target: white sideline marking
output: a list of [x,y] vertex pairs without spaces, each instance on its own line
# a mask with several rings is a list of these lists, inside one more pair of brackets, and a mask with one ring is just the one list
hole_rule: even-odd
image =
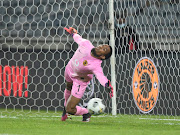
[[[12,116],[0,116],[0,118],[11,118],[16,119],[18,118],[14,116],[10,117]],[[1,135],[1,134],[0,133],[0,135]]]
[[153,120],[158,120],[171,121],[180,121],[180,119],[162,119],[150,118],[138,118],[140,119]]
[[11,134],[3,133],[5,134],[0,134],[1,135],[20,135],[18,134]]
[[[14,116],[0,116],[0,118],[7,118],[18,119],[18,117]],[[61,118],[61,116],[40,116],[43,118],[51,118],[49,117],[54,118]],[[101,115],[99,116],[90,116],[93,117],[118,117],[116,116],[111,116],[105,115]],[[83,117],[81,116],[75,116],[71,115],[68,117]],[[27,116],[32,118],[36,118],[39,116]],[[0,133],[0,135],[1,135],[1,134]]]
[[[170,123],[164,123],[162,124],[169,125],[180,125],[180,123],[172,123],[168,122]],[[151,123],[153,124],[157,124],[158,125],[160,123]]]
[[[165,119],[151,118],[140,118],[138,119],[151,120],[156,120],[161,121],[159,120],[164,121],[180,121],[180,119]],[[0,116],[0,118],[7,118],[18,119],[18,117],[14,116],[8,116],[4,115],[6,116]],[[119,116],[115,116],[101,115],[97,116],[99,115],[95,116],[90,116],[93,117],[117,117]],[[61,116],[40,116],[43,118],[51,118],[49,117],[56,118],[61,118]],[[75,116],[71,115],[68,117],[83,117],[81,116]],[[39,116],[37,116],[30,116],[28,117],[35,118]],[[0,135],[4,135],[2,134],[0,134]]]

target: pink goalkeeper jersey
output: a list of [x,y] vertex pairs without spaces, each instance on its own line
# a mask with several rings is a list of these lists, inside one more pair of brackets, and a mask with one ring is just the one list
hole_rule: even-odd
[[101,84],[101,85],[105,86],[105,83],[109,82],[106,76],[105,77],[101,66],[102,60],[95,58],[91,56],[91,49],[94,48],[94,47],[90,41],[82,38],[80,35],[76,34],[75,33],[73,37],[74,39],[74,40],[79,46],[75,53],[71,59],[68,63],[66,68],[70,71],[70,73],[71,77],[76,78],[79,80],[84,81],[82,82],[87,82],[91,80],[93,76],[94,73],[96,77]]

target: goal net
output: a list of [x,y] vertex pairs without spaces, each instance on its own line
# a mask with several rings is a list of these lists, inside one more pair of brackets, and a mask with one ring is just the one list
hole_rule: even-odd
[[[175,116],[180,116],[179,100],[180,96],[179,87],[180,87],[179,66],[180,55],[179,50],[180,38],[180,5],[179,1],[173,0],[113,0],[114,6],[113,12],[114,18],[114,22],[109,22],[109,0],[48,0],[1,0],[0,3],[0,109],[1,115],[20,111],[26,113],[33,112],[34,110],[39,112],[43,111],[47,113],[50,111],[55,112],[62,111],[64,103],[63,93],[65,88],[64,72],[65,66],[73,55],[78,46],[73,40],[73,38],[65,33],[63,27],[74,27],[82,37],[90,40],[95,47],[101,44],[109,44],[110,40],[114,40],[115,62],[115,77],[114,80],[116,84],[116,106],[117,114],[149,114]],[[102,98],[106,106],[106,113],[111,113],[113,103],[108,94],[94,76],[87,89],[80,104],[82,106],[86,106],[89,99],[93,97],[97,97]],[[111,79],[111,64],[114,62],[107,60],[102,63],[103,70],[108,79]],[[110,39],[110,29],[114,23],[114,38]]]

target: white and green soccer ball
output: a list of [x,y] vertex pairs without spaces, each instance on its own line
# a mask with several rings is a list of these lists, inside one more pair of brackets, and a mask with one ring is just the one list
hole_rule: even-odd
[[102,99],[98,98],[93,98],[91,99],[90,99],[88,103],[87,108],[89,112],[89,113],[97,115],[104,113],[105,107],[106,106],[102,103]]

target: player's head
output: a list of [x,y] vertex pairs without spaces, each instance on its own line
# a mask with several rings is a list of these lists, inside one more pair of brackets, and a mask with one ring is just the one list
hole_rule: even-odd
[[112,54],[112,47],[108,45],[100,45],[96,47],[91,50],[91,52],[93,55],[94,56],[99,59],[104,60],[110,58],[110,57]]

